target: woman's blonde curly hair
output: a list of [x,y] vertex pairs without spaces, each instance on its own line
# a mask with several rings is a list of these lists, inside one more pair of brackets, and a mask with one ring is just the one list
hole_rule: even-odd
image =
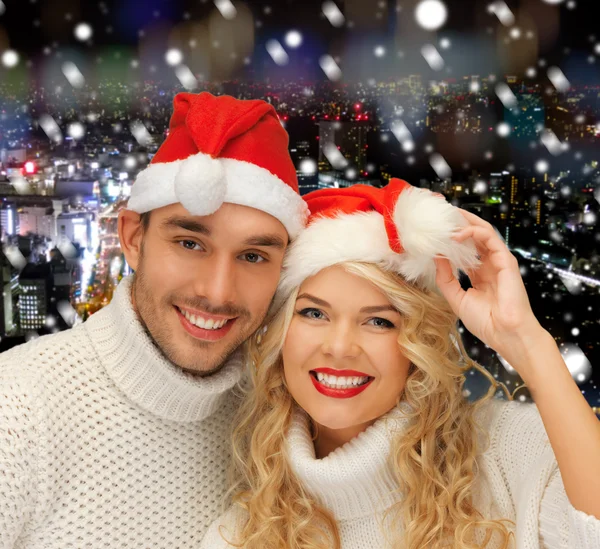
[[[391,546],[405,549],[442,548],[466,549],[496,547],[507,548],[514,534],[504,523],[515,524],[508,519],[486,520],[472,504],[472,493],[478,470],[476,456],[486,448],[478,448],[478,430],[489,440],[474,418],[475,411],[492,397],[500,385],[511,400],[505,385],[497,382],[489,372],[468,357],[457,328],[457,318],[443,297],[407,283],[397,274],[386,272],[372,264],[353,262],[341,264],[347,271],[369,281],[382,291],[402,315],[398,342],[404,354],[412,362],[402,397],[413,411],[409,428],[393,440],[390,460],[398,485],[399,501],[387,511],[385,534]],[[234,503],[247,511],[248,519],[243,528],[230,543],[246,549],[339,549],[341,545],[337,525],[330,512],[319,505],[304,489],[292,471],[284,443],[295,403],[287,388],[283,370],[281,351],[294,311],[298,287],[279,310],[269,315],[267,333],[260,332],[248,345],[253,383],[236,417],[233,435],[233,486],[230,490]],[[474,367],[491,382],[486,395],[473,404],[462,395],[466,371]]]

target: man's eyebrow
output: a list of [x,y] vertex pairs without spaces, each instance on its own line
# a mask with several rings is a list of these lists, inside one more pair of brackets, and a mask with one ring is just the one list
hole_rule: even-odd
[[161,226],[166,229],[180,228],[185,230],[202,234],[206,236],[210,236],[211,232],[209,228],[202,224],[189,218],[174,216],[168,218],[161,223]]
[[244,246],[271,247],[281,249],[285,249],[286,245],[282,238],[277,235],[259,235],[251,237],[244,241]]

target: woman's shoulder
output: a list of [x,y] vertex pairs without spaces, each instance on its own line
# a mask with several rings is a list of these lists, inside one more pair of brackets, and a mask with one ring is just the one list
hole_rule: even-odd
[[521,425],[520,431],[538,431],[543,425],[537,406],[532,402],[511,401],[495,397],[480,403],[472,403],[475,408],[474,417],[478,423],[490,433],[495,435],[507,430],[511,431],[514,425]]
[[199,549],[227,549],[235,547],[231,542],[239,545],[237,538],[247,520],[248,515],[246,510],[237,505],[233,505],[210,525],[202,541]]
[[494,398],[482,403],[475,412],[474,416],[483,433],[489,440],[486,451],[487,455],[493,457],[497,461],[513,468],[518,466],[526,468],[536,462],[538,458],[550,451],[551,447],[542,418],[535,403],[531,402],[510,401],[502,399]]

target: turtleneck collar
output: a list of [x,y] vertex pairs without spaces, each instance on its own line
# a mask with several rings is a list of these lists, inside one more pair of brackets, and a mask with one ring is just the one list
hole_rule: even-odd
[[243,369],[243,360],[240,351],[231,357],[219,372],[206,377],[195,376],[185,372],[167,359],[156,347],[139,320],[131,302],[133,275],[123,279],[116,289],[110,304],[90,317],[84,324],[100,360],[110,376],[127,397],[144,409],[164,419],[182,422],[200,421],[208,417],[219,408],[229,391],[240,380]]
[[294,410],[286,442],[287,450],[293,471],[306,489],[316,500],[332,512],[337,520],[350,520],[383,512],[398,500],[397,485],[388,462],[393,436],[400,436],[410,424],[405,415],[408,404],[402,401],[399,406],[394,408],[357,436],[322,459],[316,459],[314,444],[310,433],[308,417],[305,412],[296,406]]

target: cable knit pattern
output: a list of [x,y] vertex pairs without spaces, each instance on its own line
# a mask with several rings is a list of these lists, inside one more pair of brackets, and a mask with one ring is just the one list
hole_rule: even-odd
[[[490,436],[490,446],[478,459],[480,474],[475,485],[474,502],[487,519],[508,518],[516,522],[516,549],[600,549],[600,520],[575,509],[568,500],[555,458],[536,405],[494,399],[484,405],[475,418]],[[293,470],[312,496],[333,512],[338,522],[343,549],[385,548],[383,513],[394,501],[391,493],[395,486],[387,464],[393,432],[399,437],[409,424],[403,413],[405,402],[400,408],[391,411],[351,441],[320,460],[316,459],[305,413],[295,410],[286,441]],[[234,506],[211,525],[201,545],[200,549],[225,549],[231,547],[219,533],[219,528],[229,540],[234,541],[247,516],[241,508]]]
[[231,420],[239,401],[235,390],[243,375],[241,356],[234,356],[219,373],[203,379],[182,372],[160,354],[138,321],[130,302],[131,278],[122,280],[110,304],[83,324],[65,332],[44,336],[0,355],[0,549],[102,548],[187,548],[198,545],[209,524],[219,515],[225,490]]

